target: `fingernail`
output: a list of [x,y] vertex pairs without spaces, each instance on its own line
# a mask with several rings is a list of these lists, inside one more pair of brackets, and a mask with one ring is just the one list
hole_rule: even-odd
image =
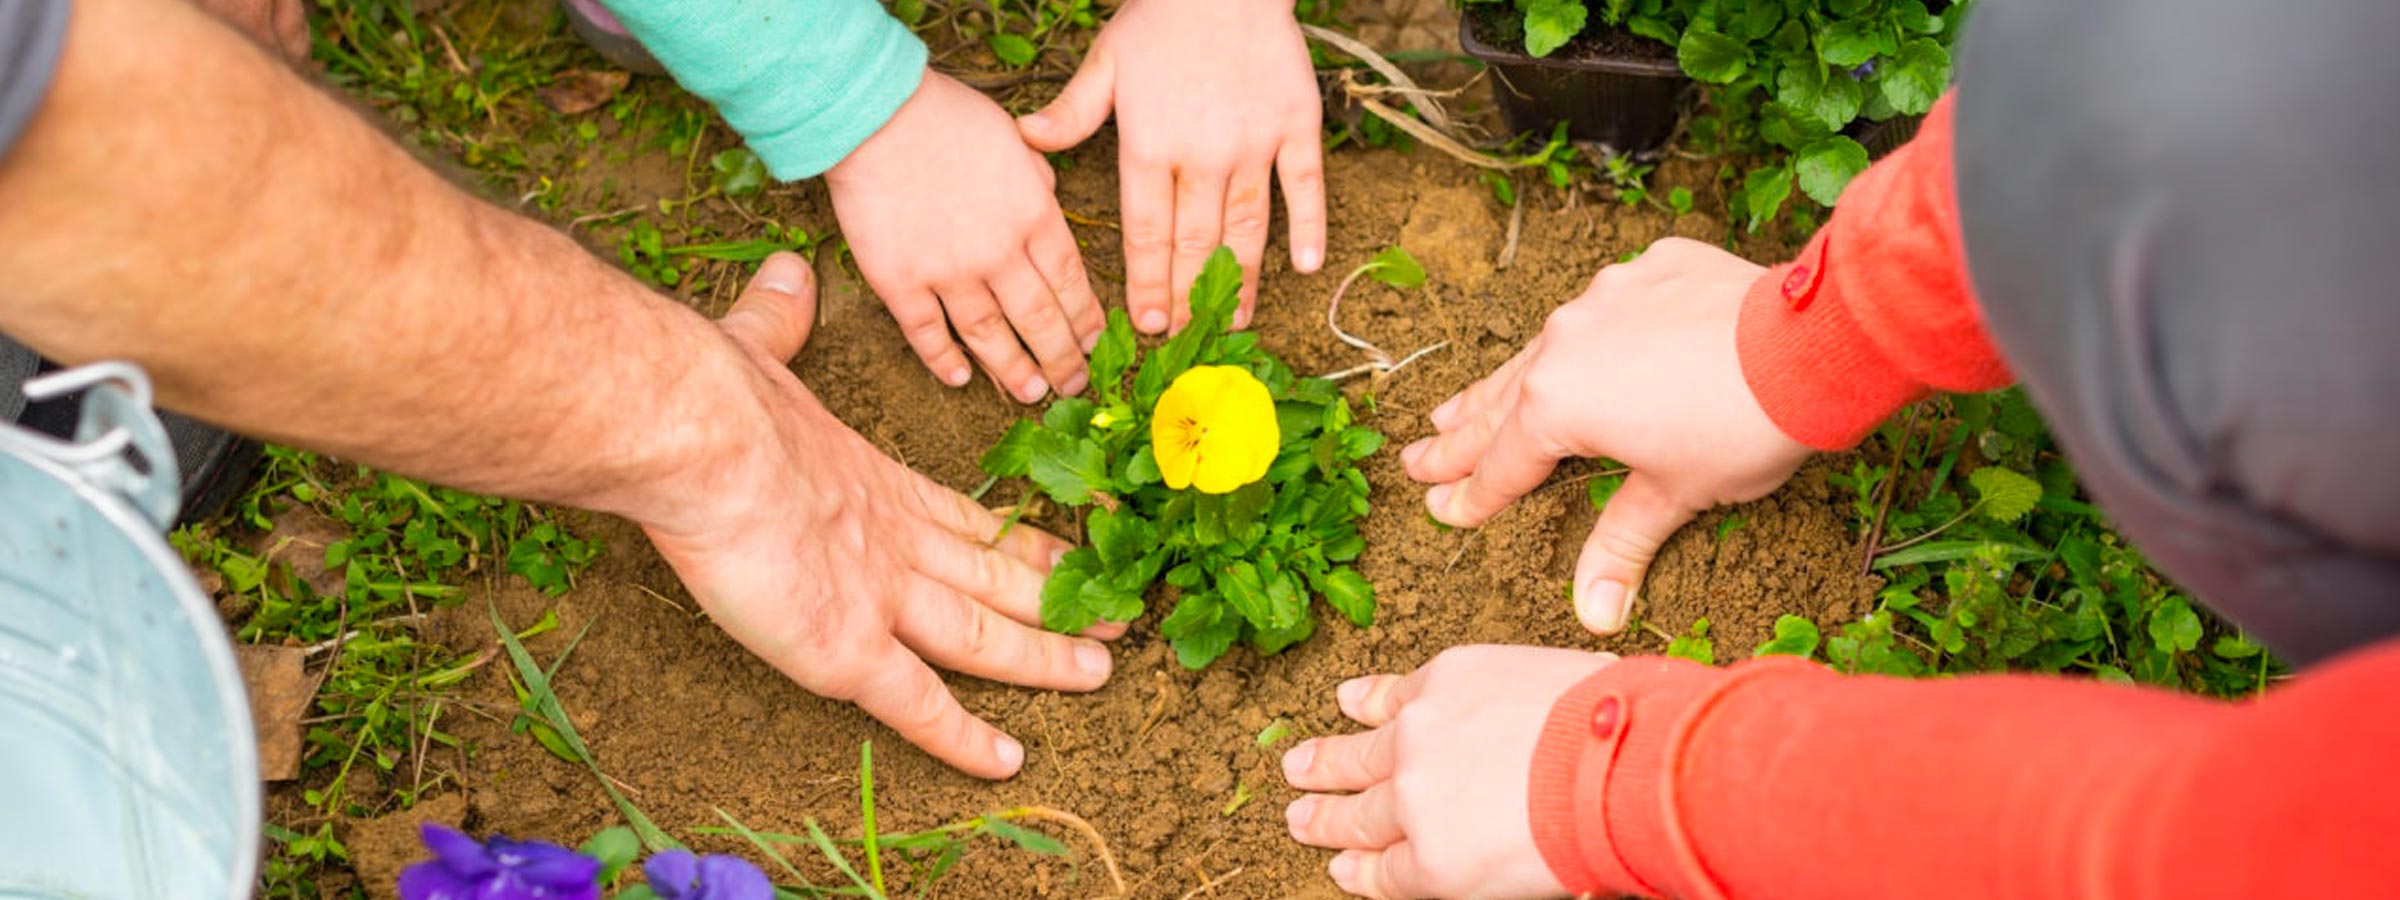
[[1463,396],[1453,396],[1437,407],[1430,415],[1431,421],[1437,425],[1446,427],[1456,413],[1462,401]]
[[1329,864],[1328,869],[1329,876],[1346,889],[1349,882],[1355,874],[1357,864],[1355,859],[1351,853],[1345,852],[1335,857]]
[[1068,551],[1064,548],[1051,550],[1049,561],[1050,566],[1054,568],[1061,562]]
[[995,754],[1005,769],[1012,774],[1021,768],[1024,757],[1024,748],[1018,741],[1006,735],[1000,735],[994,739]]
[[1155,334],[1165,330],[1168,325],[1168,317],[1165,312],[1157,310],[1150,310],[1141,314],[1139,321],[1140,328],[1145,332]]
[[1038,132],[1047,132],[1051,127],[1051,120],[1044,113],[1036,112],[1024,116],[1021,121],[1022,127]]
[[1095,331],[1083,337],[1081,343],[1082,352],[1088,355],[1093,351],[1102,335],[1103,331]]
[[969,367],[962,365],[950,371],[942,380],[950,387],[963,387],[971,377],[971,371]]
[[1426,503],[1430,511],[1438,518],[1443,516],[1449,511],[1449,502],[1453,489],[1453,485],[1446,483],[1435,486],[1428,491],[1426,497]]
[[754,280],[754,287],[790,295],[799,295],[803,281],[808,277],[807,265],[796,254],[778,253],[768,257],[762,264]]
[[1247,328],[1252,320],[1253,310],[1249,307],[1242,307],[1237,309],[1233,319],[1232,327],[1237,330]]
[[1096,679],[1106,679],[1112,670],[1112,660],[1110,654],[1103,648],[1095,644],[1081,644],[1075,648],[1074,653],[1076,664],[1080,670]]
[[1305,273],[1313,273],[1321,269],[1323,253],[1322,249],[1314,247],[1302,248],[1298,256],[1297,263],[1297,268]]
[[1294,780],[1304,777],[1312,764],[1316,751],[1316,741],[1311,739],[1296,746],[1285,754],[1282,761],[1282,768],[1288,780]]
[[1431,444],[1431,438],[1414,441],[1402,449],[1401,456],[1404,466],[1413,467],[1421,456],[1426,452],[1426,448]]
[[1089,379],[1088,372],[1079,371],[1068,379],[1061,388],[1061,394],[1066,395],[1078,395],[1083,392],[1088,385]]
[[1628,614],[1628,594],[1626,585],[1621,582],[1605,578],[1596,578],[1579,591],[1575,604],[1578,618],[1588,630],[1602,634],[1612,634],[1624,627]]
[[1337,687],[1337,699],[1345,712],[1354,709],[1364,700],[1370,684],[1364,679],[1353,679],[1344,682]]
[[1050,390],[1050,385],[1041,377],[1037,375],[1031,378],[1020,387],[1018,395],[1021,401],[1029,404],[1037,402],[1043,398]]
[[1287,825],[1294,833],[1304,829],[1313,818],[1316,803],[1314,797],[1304,797],[1289,804],[1286,811]]

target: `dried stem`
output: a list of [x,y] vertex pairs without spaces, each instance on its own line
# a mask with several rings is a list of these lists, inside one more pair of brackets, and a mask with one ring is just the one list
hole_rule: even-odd
[[1131,891],[1123,878],[1107,842],[1096,828],[1083,818],[1072,813],[1044,806],[1020,806],[996,814],[998,818],[1008,819],[1035,818],[1061,823],[1081,833],[1094,847],[1114,887],[1114,897],[1128,897]]
[[1897,485],[1906,459],[1907,448],[1922,408],[1914,405],[1895,448],[1892,466],[1886,477],[1878,487],[1880,495],[1877,514],[1865,541],[1861,574],[1872,574],[1874,561],[1882,551],[1878,547],[1885,532],[1889,512],[1898,491]]

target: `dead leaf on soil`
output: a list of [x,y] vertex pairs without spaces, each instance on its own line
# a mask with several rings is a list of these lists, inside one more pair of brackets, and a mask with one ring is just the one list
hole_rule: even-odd
[[629,83],[630,73],[619,70],[571,70],[560,74],[551,84],[538,90],[537,95],[548,108],[562,115],[576,115],[596,109],[614,99]]
[[261,779],[269,782],[290,780],[298,776],[303,746],[301,721],[310,702],[314,684],[305,675],[306,650],[297,647],[238,645],[235,654],[246,684],[259,752]]

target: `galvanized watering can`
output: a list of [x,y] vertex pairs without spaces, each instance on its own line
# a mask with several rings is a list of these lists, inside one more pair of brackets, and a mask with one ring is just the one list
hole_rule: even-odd
[[75,443],[61,442],[0,422],[0,900],[133,900],[249,897],[259,859],[261,804],[255,740],[242,681],[214,606],[161,535],[179,505],[173,448],[150,406],[150,384],[141,370],[125,363],[100,363],[28,381],[24,392],[38,400],[86,390]]

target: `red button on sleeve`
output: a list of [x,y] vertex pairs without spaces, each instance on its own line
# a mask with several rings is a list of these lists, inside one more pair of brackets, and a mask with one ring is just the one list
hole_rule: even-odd
[[1605,740],[1612,736],[1620,724],[1621,712],[1621,704],[1618,698],[1611,696],[1602,698],[1595,706],[1591,719],[1591,730],[1595,738]]

